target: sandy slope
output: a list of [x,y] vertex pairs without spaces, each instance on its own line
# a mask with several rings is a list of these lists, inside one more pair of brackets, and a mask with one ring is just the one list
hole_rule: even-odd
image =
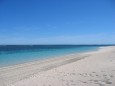
[[34,62],[21,65],[17,65],[12,67],[4,68],[0,69],[0,86],[7,86],[5,85],[12,86],[115,86],[115,48],[114,46],[112,47],[107,47],[103,48],[98,51],[94,52],[85,53],[81,55],[75,54],[64,56],[60,58],[51,59],[46,61],[38,62]]

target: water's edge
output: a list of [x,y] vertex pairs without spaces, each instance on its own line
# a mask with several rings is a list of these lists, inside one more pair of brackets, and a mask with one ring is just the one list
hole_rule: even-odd
[[58,48],[56,45],[56,50],[54,46],[53,45],[53,49],[50,49],[49,45],[48,47],[49,49],[46,50],[46,49],[39,52],[35,51],[31,51],[27,52],[29,51],[23,52],[17,52],[9,54],[10,53],[6,54],[1,54],[0,57],[0,63],[1,61],[0,66],[0,68],[10,66],[21,64],[22,64],[35,61],[38,60],[38,61],[41,60],[52,58],[59,57],[65,55],[77,53],[81,53],[86,52],[98,50],[100,47],[104,47],[102,46],[86,46],[76,47],[78,46],[72,47],[74,46],[70,47],[69,45],[69,49],[66,45],[66,49],[64,46],[64,49],[62,45],[60,50],[60,47],[59,49],[60,45]]

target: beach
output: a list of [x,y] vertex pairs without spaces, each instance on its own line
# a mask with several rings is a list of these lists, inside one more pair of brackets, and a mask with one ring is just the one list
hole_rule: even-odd
[[53,58],[48,59],[44,60],[37,61],[11,66],[0,68],[0,86],[115,86],[115,46],[110,46],[106,47],[103,47],[99,49],[96,51],[92,51],[88,52],[71,54]]

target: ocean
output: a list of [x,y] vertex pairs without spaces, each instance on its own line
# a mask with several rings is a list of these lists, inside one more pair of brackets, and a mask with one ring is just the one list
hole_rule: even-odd
[[63,55],[75,53],[79,53],[89,51],[96,50],[100,47],[101,47],[100,45],[96,46],[98,45],[0,45],[0,67],[4,67],[13,65],[22,63],[34,61],[43,59],[54,58],[54,57]]

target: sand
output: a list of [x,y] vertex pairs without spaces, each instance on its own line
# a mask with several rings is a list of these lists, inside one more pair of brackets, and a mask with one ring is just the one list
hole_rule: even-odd
[[109,47],[103,47],[96,51],[83,53],[79,54],[72,54],[59,57],[56,57],[52,59],[48,59],[46,60],[33,62],[17,65],[4,68],[1,68],[0,71],[0,86],[115,86],[115,46],[111,46]]

